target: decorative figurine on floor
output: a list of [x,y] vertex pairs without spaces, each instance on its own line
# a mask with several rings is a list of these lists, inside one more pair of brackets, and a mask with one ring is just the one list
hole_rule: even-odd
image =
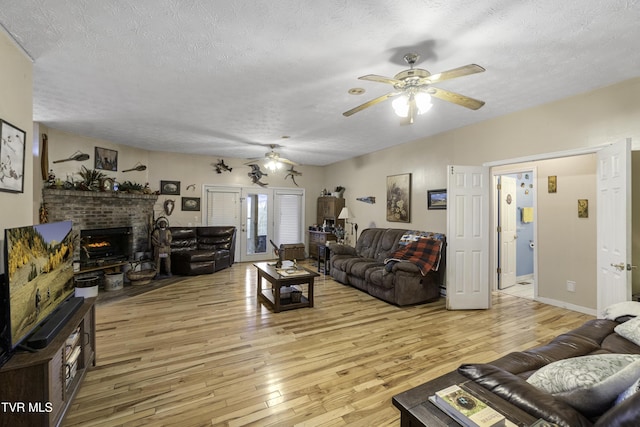
[[171,277],[171,257],[170,259],[172,237],[171,232],[169,229],[169,223],[167,217],[159,217],[156,221],[156,226],[152,234],[152,242],[154,249],[154,258],[156,273],[156,278],[160,278],[161,265],[161,261],[164,261],[164,266],[166,277]]

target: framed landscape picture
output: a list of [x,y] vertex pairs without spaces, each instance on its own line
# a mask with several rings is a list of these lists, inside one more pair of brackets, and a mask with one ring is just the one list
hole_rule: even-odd
[[25,145],[26,133],[22,130],[5,121],[0,119],[0,191],[19,193],[24,193],[24,177]]
[[161,180],[160,185],[160,194],[173,195],[180,195],[180,181],[167,181]]
[[117,171],[118,161],[118,151],[99,147],[95,147],[95,153],[94,165],[95,169],[107,170],[112,171]]
[[403,174],[390,176],[387,177],[387,190],[386,188],[387,198],[386,213],[387,221],[394,222],[410,222],[411,202],[411,173],[407,174]]
[[427,205],[428,209],[447,209],[447,193],[446,189],[440,189],[438,190],[429,190],[427,196]]
[[200,197],[182,197],[182,211],[200,211]]

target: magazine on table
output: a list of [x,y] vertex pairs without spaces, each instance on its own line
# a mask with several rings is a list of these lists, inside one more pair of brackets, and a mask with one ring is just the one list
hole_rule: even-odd
[[505,416],[466,390],[457,385],[453,385],[435,393],[435,395],[429,397],[430,401],[448,415],[462,425],[466,427],[501,427],[506,425],[506,420]]

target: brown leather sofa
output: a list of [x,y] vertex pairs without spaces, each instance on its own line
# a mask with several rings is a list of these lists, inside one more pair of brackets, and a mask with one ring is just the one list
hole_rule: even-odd
[[466,364],[458,368],[458,372],[534,416],[565,427],[597,426],[602,427],[623,426],[628,427],[640,425],[640,391],[613,407],[609,403],[603,413],[588,414],[580,412],[567,402],[542,391],[526,381],[534,372],[554,361],[587,355],[620,353],[629,354],[640,354],[640,347],[616,333],[614,328],[629,317],[623,317],[615,320],[597,319],[588,321],[580,327],[558,336],[548,344],[525,351],[511,353],[488,364]]
[[[338,282],[352,286],[380,299],[401,306],[422,303],[437,300],[440,296],[440,286],[444,280],[445,265],[444,261],[445,245],[445,238],[443,234],[418,232],[402,229],[369,228],[362,231],[354,247],[338,244],[331,244],[331,265],[330,274]],[[384,263],[400,246],[401,238],[408,233],[420,233],[443,242],[437,271],[429,271],[426,275],[422,274],[419,267],[409,262],[400,262]]]
[[231,226],[202,226],[198,227],[170,227],[172,236],[171,249],[171,269],[173,274],[182,275],[191,275],[210,274],[232,265],[234,261],[236,238],[236,228]]

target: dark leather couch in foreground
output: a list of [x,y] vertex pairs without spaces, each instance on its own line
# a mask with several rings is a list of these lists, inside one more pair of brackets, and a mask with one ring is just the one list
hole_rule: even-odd
[[[398,229],[370,228],[362,231],[354,247],[331,243],[331,265],[330,274],[338,282],[353,286],[383,300],[400,306],[427,302],[437,300],[440,296],[440,286],[443,282],[445,269],[444,257],[445,249],[445,238],[443,234]],[[406,239],[409,235],[417,239],[424,238],[428,240],[441,242],[434,270],[429,266],[423,268],[425,275],[418,264],[408,261],[389,261],[401,248],[411,248]]]
[[190,275],[209,274],[231,266],[234,262],[236,238],[236,228],[231,226],[201,226],[197,227],[170,227],[172,236],[171,249],[171,269],[173,274],[182,275]]
[[640,425],[640,391],[615,406],[612,401],[604,403],[601,410],[595,398],[588,399],[584,410],[575,409],[586,403],[561,397],[542,391],[526,381],[534,372],[555,361],[589,355],[620,354],[640,354],[639,346],[617,334],[614,330],[621,320],[628,320],[628,317],[614,320],[598,319],[590,320],[580,327],[558,336],[548,344],[525,351],[512,353],[487,364],[466,364],[457,369],[459,373],[536,417],[567,427],[595,426],[602,427],[623,426],[628,427]]

